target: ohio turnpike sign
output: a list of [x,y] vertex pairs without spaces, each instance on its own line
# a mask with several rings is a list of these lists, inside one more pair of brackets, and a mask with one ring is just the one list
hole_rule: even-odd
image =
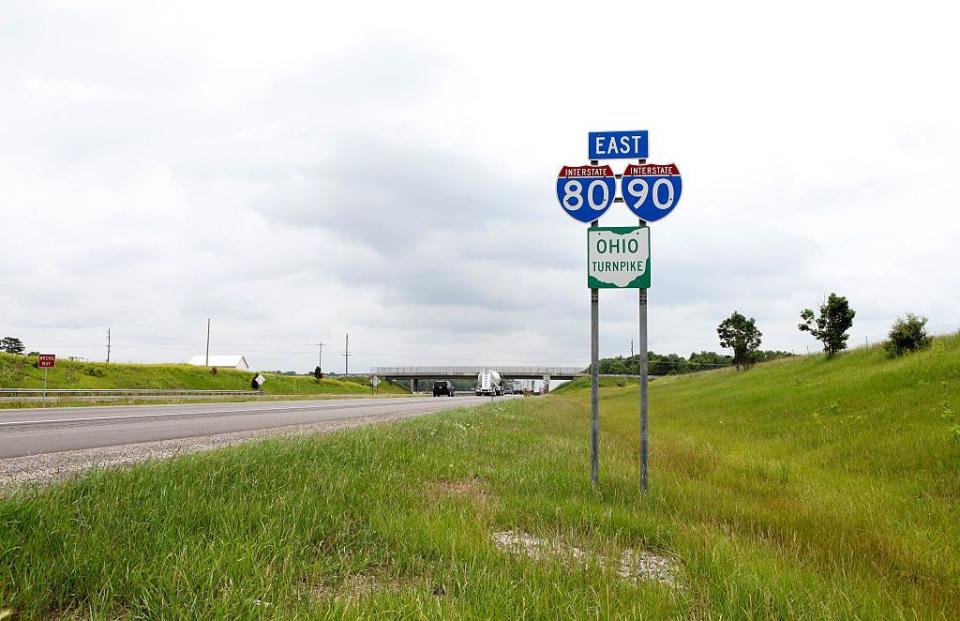
[[588,229],[588,287],[592,289],[609,288],[649,288],[651,279],[650,272],[650,229],[646,227],[593,227]]

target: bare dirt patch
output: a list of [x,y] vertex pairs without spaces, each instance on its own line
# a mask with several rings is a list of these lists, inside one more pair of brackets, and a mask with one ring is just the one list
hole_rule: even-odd
[[407,590],[418,590],[430,593],[435,596],[445,595],[445,588],[441,585],[432,585],[425,576],[407,577],[394,576],[374,569],[350,575],[335,583],[327,583],[313,586],[311,590],[313,596],[318,599],[336,599],[350,601],[355,601],[379,592],[386,592],[395,593]]
[[647,550],[628,548],[617,558],[610,558],[595,552],[561,541],[538,537],[522,531],[511,530],[494,533],[492,539],[497,548],[507,553],[525,556],[537,561],[548,560],[557,560],[568,565],[575,566],[596,565],[602,569],[613,568],[620,578],[634,582],[651,581],[673,588],[679,588],[679,566],[676,561],[666,556]]
[[432,481],[427,483],[428,497],[435,499],[447,497],[461,498],[477,504],[487,505],[495,502],[496,498],[478,478],[470,480],[460,480],[456,481],[446,480]]

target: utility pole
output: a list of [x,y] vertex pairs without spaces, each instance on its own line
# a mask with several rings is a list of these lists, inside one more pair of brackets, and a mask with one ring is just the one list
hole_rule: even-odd
[[110,363],[111,349],[111,329],[108,328],[107,333],[107,350],[106,363],[108,364]]
[[345,375],[349,375],[349,359],[350,355],[349,350],[349,333],[346,333],[345,349],[345,353],[343,354],[345,358]]
[[209,355],[210,333],[210,318],[208,318],[207,327],[206,351],[205,358],[205,366],[209,367]]
[[318,343],[319,350],[318,355],[318,367],[322,369],[322,350],[324,343],[320,342],[322,343]]
[[635,340],[631,339],[631,359],[634,355],[634,341]]

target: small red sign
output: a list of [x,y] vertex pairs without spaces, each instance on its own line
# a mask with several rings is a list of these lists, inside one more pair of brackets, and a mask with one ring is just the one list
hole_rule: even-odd
[[55,368],[56,357],[54,354],[39,354],[38,359],[38,368]]

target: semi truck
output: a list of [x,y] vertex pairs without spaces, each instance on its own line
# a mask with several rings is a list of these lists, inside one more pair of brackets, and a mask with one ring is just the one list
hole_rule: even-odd
[[493,370],[485,369],[478,374],[477,381],[477,385],[475,391],[475,396],[499,396],[503,393],[501,377],[499,373]]
[[524,393],[524,380],[514,380],[505,387],[504,392],[506,394],[517,394],[519,395]]

